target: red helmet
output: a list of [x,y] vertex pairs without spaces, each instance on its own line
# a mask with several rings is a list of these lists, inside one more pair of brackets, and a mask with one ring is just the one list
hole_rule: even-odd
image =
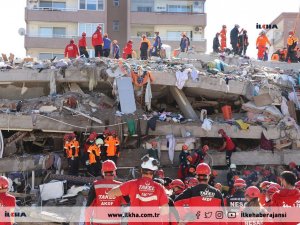
[[117,168],[114,162],[115,161],[109,160],[107,160],[103,162],[102,165],[102,172],[111,172],[117,170]]
[[83,31],[82,36],[86,36],[86,32],[84,32]]
[[70,133],[69,136],[69,137],[71,140],[77,137],[76,136],[74,133]]
[[188,150],[188,146],[185,144],[183,145],[182,146],[182,150]]
[[269,170],[264,170],[263,172],[263,176],[269,176],[271,173],[271,171]]
[[225,131],[223,129],[219,129],[218,134],[225,134]]
[[8,179],[4,176],[0,176],[0,190],[7,189],[8,189],[9,183]]
[[206,152],[210,149],[209,148],[208,145],[204,145],[202,148],[203,151]]
[[267,189],[270,185],[271,183],[268,181],[263,181],[260,185],[260,187],[262,190]]
[[177,179],[173,180],[170,184],[171,188],[178,187],[181,189],[185,189],[185,185],[184,185],[183,181],[180,180],[180,179]]
[[117,134],[116,130],[112,130],[110,133],[112,134],[110,135],[117,135]]
[[190,178],[185,181],[186,186],[187,188],[192,187],[198,185],[199,182],[198,182],[197,178],[193,177],[194,178]]
[[209,165],[205,163],[202,163],[198,164],[198,165],[196,169],[196,173],[199,175],[204,175],[209,176],[211,173],[211,169]]
[[133,42],[134,41],[130,40],[127,42],[132,44]]
[[108,136],[112,133],[107,129],[106,128],[103,132],[103,135]]
[[69,141],[70,139],[70,134],[65,134],[63,138],[64,141]]
[[89,138],[87,139],[91,140],[95,140],[97,138],[98,134],[94,131],[89,135]]
[[164,171],[161,169],[159,169],[156,173],[156,175],[160,178],[164,178],[165,176]]
[[214,186],[215,188],[221,191],[222,187],[222,184],[220,183],[216,183]]
[[246,183],[244,179],[239,178],[235,180],[234,183],[234,187],[246,187]]
[[270,185],[269,188],[268,188],[266,193],[270,195],[275,193],[276,192],[280,190],[275,186]]
[[277,183],[271,182],[269,188],[272,186],[276,187],[279,191],[281,188],[281,186]]
[[295,183],[295,187],[300,190],[300,181],[299,181]]
[[73,44],[74,43],[74,39],[71,39],[70,42],[70,44]]
[[249,170],[244,170],[243,173],[244,176],[249,176],[251,173],[251,171]]
[[296,168],[296,166],[297,166],[295,162],[293,162],[293,161],[289,163],[289,167],[292,168]]
[[216,170],[212,170],[212,174],[214,177],[218,176],[218,172]]
[[99,28],[101,31],[102,28],[99,24],[97,27],[97,31]]
[[245,192],[245,196],[247,196],[251,198],[258,198],[260,195],[260,190],[255,186],[251,186],[247,188]]
[[289,31],[289,35],[294,35],[294,31]]
[[255,171],[260,172],[263,170],[263,167],[259,166],[255,166]]
[[239,176],[238,175],[234,175],[233,178],[234,183],[237,179],[239,179]]

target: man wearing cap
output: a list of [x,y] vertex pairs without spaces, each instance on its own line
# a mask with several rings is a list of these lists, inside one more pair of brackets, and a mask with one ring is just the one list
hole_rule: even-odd
[[[143,210],[143,207],[161,207],[160,215],[168,216],[169,211],[168,206],[169,201],[163,186],[158,183],[153,181],[154,174],[158,169],[158,162],[157,160],[146,155],[142,158],[141,171],[142,176],[140,178],[128,181],[122,184],[118,187],[114,188],[107,193],[110,198],[121,196],[129,196],[130,200],[130,206],[137,210],[137,207]],[[131,224],[130,220],[128,224]],[[147,224],[153,224],[152,222]]]
[[152,147],[150,147],[152,148],[147,150],[147,155],[148,153],[149,157],[151,157],[155,159],[159,160],[158,151],[157,147],[158,145],[156,141],[152,141],[151,144]]
[[[89,192],[86,206],[88,207],[86,212],[86,225],[105,224],[111,224],[116,225],[121,223],[121,221],[114,218],[117,221],[108,220],[104,220],[100,213],[103,209],[107,210],[107,207],[116,207],[113,209],[126,203],[122,196],[118,197],[108,197],[107,193],[113,188],[118,186],[122,183],[113,179],[116,177],[116,172],[117,168],[115,164],[112,160],[107,160],[103,162],[101,171],[104,178],[99,180],[94,181],[93,185]],[[120,213],[120,209],[119,212],[114,213]],[[99,215],[97,218],[97,214]]]
[[95,52],[95,57],[102,57],[103,55],[103,48],[102,50],[103,43],[103,39],[101,30],[102,30],[101,26],[99,25],[98,25],[96,30],[92,36],[92,44],[94,48]]
[[[16,207],[16,201],[15,197],[9,194],[8,195],[9,182],[6,176],[0,176],[0,208],[4,208],[5,207],[5,211],[9,211],[7,210],[8,208],[11,210],[9,210],[10,213],[14,212],[14,208]],[[3,215],[1,215],[2,222],[1,220],[0,224],[3,225],[10,225],[14,224],[14,217],[4,217],[4,213],[3,211],[4,209],[2,209]]]

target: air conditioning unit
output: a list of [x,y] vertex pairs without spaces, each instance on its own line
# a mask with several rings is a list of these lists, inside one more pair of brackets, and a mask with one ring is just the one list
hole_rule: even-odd
[[197,33],[202,33],[203,31],[203,27],[199,26],[195,26],[197,27],[194,27],[194,32]]

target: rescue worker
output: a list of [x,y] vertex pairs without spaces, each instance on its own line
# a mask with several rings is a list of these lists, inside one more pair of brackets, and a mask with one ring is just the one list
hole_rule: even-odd
[[294,31],[290,31],[289,34],[287,41],[287,53],[286,62],[290,62],[294,63],[298,62],[297,56],[296,47],[298,44],[298,39],[295,35],[295,33]]
[[279,190],[276,186],[271,184],[268,189],[267,189],[265,198],[265,202],[263,206],[266,207],[270,207],[272,204],[272,198],[275,193],[279,191]]
[[119,59],[120,55],[120,48],[118,44],[117,40],[113,40],[112,45],[112,49],[113,59]]
[[261,193],[259,197],[260,204],[263,205],[265,204],[266,194],[267,190],[271,184],[269,181],[264,181],[261,183],[260,184]]
[[[108,196],[111,198],[119,196],[129,196],[130,200],[130,207],[141,208],[142,211],[144,207],[161,207],[160,216],[169,218],[168,217],[169,212],[168,205],[169,200],[164,188],[161,184],[154,182],[153,179],[155,173],[158,169],[158,161],[146,155],[142,158],[141,171],[142,176],[140,178],[128,181],[122,184],[118,187],[114,188],[108,192]],[[132,224],[130,220],[128,225]],[[147,223],[152,224],[154,223]],[[148,224],[144,223],[142,224]]]
[[[9,194],[8,195],[9,182],[6,176],[0,176],[0,208],[4,208],[1,210],[3,213],[3,215],[1,215],[2,220],[0,223],[2,225],[10,225],[14,224],[14,217],[4,217],[3,218],[4,214],[3,210],[5,209],[5,211],[9,211],[9,213],[13,213],[16,206],[16,201],[15,197]],[[11,210],[8,210],[9,209]]]
[[229,170],[229,172],[227,174],[227,183],[230,189],[232,189],[234,184],[234,177],[238,175],[238,172],[236,170],[236,164],[231,164]]
[[198,182],[197,178],[193,177],[190,177],[186,179],[185,182],[186,188],[194,187],[194,186],[198,185],[199,182]]
[[152,56],[159,56],[160,58],[160,52],[162,45],[161,39],[159,35],[159,33],[157,30],[155,33],[156,36],[154,41],[153,46],[151,53]]
[[245,192],[246,184],[245,180],[239,178],[235,180],[234,185],[234,192],[231,196],[227,197],[227,206],[231,207],[235,209],[237,209],[244,206],[246,202],[245,197]]
[[74,58],[78,57],[78,48],[76,44],[74,44],[74,39],[71,39],[70,42],[65,48],[64,56],[67,58],[72,59],[76,59]]
[[227,191],[226,193],[223,189],[223,185],[220,183],[216,183],[214,186],[215,188],[221,192],[224,202],[224,205],[227,206]]
[[112,130],[109,136],[106,137],[105,141],[105,145],[107,148],[107,158],[114,161],[117,165],[117,160],[120,154],[120,142],[117,136],[117,132],[114,130]]
[[212,170],[212,173],[209,180],[209,185],[213,187],[214,187],[215,183],[215,179],[218,175],[218,172],[216,170]]
[[219,53],[220,51],[220,44],[219,39],[220,33],[216,33],[216,34],[213,40],[213,52],[215,53]]
[[141,60],[146,60],[148,59],[149,49],[151,48],[151,44],[149,40],[147,39],[146,34],[145,36],[143,33],[141,42],[140,47],[140,54]]
[[91,132],[89,136],[86,140],[84,144],[83,151],[83,158],[82,156],[83,163],[86,167],[88,171],[90,171],[89,167],[91,167],[85,163],[89,160],[89,155],[88,150],[90,146],[94,144],[98,136],[98,134],[94,131],[92,132]]
[[182,180],[184,180],[187,174],[188,168],[190,164],[190,160],[189,162],[188,157],[190,157],[190,153],[188,151],[188,146],[184,144],[182,147],[182,150],[179,156],[179,160],[180,166],[178,173],[178,178]]
[[72,157],[71,142],[72,139],[71,134],[65,134],[64,137],[64,155],[67,159],[68,165],[68,173],[70,174],[72,173],[71,168],[71,163],[72,165],[71,159]]
[[289,163],[288,168],[289,166],[289,171],[293,172],[296,176],[298,178],[300,173],[297,168],[297,164],[296,163],[292,161],[292,162]]
[[271,48],[271,44],[269,40],[266,35],[266,32],[263,30],[262,30],[259,35],[256,41],[256,47],[258,50],[258,60],[263,60],[264,58],[265,53],[266,49],[266,46],[268,43]]
[[160,169],[155,173],[157,174],[155,174],[157,178],[164,179],[165,178],[165,174],[163,170],[164,169]]
[[133,48],[132,50],[133,41],[131,40],[129,40],[126,45],[123,49],[123,53],[122,55],[123,59],[127,59],[132,58]]
[[86,35],[85,31],[84,33],[83,31],[81,39],[79,39],[78,48],[79,46],[79,52],[80,56],[83,55],[87,58],[89,58],[89,55],[87,51]]
[[[101,171],[104,178],[99,180],[94,181],[93,185],[89,192],[86,207],[87,205],[86,225],[107,224],[114,224],[116,225],[121,223],[121,221],[116,220],[116,224],[115,222],[110,220],[106,221],[101,220],[101,213],[97,219],[97,214],[103,210],[107,210],[107,207],[118,207],[124,204],[126,204],[125,200],[122,196],[118,197],[108,197],[107,193],[114,187],[118,186],[122,183],[113,179],[116,177],[116,172],[117,168],[115,164],[112,160],[107,160],[103,162]],[[93,209],[96,209],[96,212],[93,212]]]
[[207,145],[205,145],[201,148],[203,149],[198,149],[196,150],[194,156],[195,154],[195,160],[193,160],[192,164],[196,166],[200,163],[203,163],[205,158],[207,155],[208,149],[209,151],[209,146]]
[[106,32],[103,36],[103,45],[104,43],[103,48],[103,53],[104,57],[109,57],[110,53],[111,44],[111,40],[108,38],[108,34]]
[[198,211],[197,207],[220,207],[221,211],[224,205],[222,196],[219,190],[215,189],[215,188],[208,185],[209,177],[211,173],[211,169],[208,164],[204,163],[200,163],[196,169],[197,176],[199,184],[193,187],[187,189],[175,199],[174,205],[178,210],[180,218],[180,222],[183,224],[199,224],[199,221],[195,222],[189,221],[186,217],[187,215],[183,212],[182,207],[192,207],[188,211],[196,216],[197,211]]
[[227,47],[226,41],[226,37],[227,29],[226,25],[224,25],[223,24],[222,29],[220,32],[221,41],[221,45],[220,48],[223,53]]
[[239,26],[237,23],[231,31],[230,34],[230,42],[232,46],[233,52],[235,55],[238,54],[238,40],[239,30]]
[[68,154],[68,158],[70,158],[69,163],[70,161],[69,175],[78,176],[79,165],[79,161],[80,147],[79,143],[76,139],[76,135],[73,133],[71,133],[70,136],[70,146]]
[[101,152],[100,147],[103,143],[103,140],[99,138],[88,148],[89,158],[88,162],[87,160],[86,163],[88,166],[89,164],[89,169],[90,169],[89,173],[94,176],[96,177],[100,175],[100,168],[101,164],[100,163],[100,156]]
[[243,32],[240,36],[239,34],[238,41],[239,51],[238,53],[241,57],[241,55],[246,56],[246,53],[248,45],[249,45],[247,31],[245,30],[243,30]]
[[173,192],[171,196],[170,197],[174,202],[175,198],[185,190],[185,185],[182,180],[178,179],[176,179],[174,180],[170,183],[170,187],[172,188]]
[[103,40],[101,31],[102,29],[100,25],[98,25],[96,30],[92,36],[92,44],[94,48],[95,52],[95,57],[102,57],[103,55],[103,50],[102,48],[103,44]]
[[188,50],[189,45],[189,41],[188,37],[187,37],[185,32],[184,32],[181,34],[182,36],[180,43],[180,46],[181,52],[187,52]]
[[151,157],[155,159],[159,160],[158,153],[158,148],[157,150],[158,143],[156,141],[152,141],[151,144],[152,147],[150,147],[152,148],[147,150],[147,155],[148,153],[149,157]]
[[228,168],[231,164],[231,159],[232,153],[236,151],[236,147],[234,143],[231,138],[227,136],[227,135],[223,129],[220,129],[218,132],[218,134],[222,137],[224,142],[223,143],[222,147],[219,148],[220,152],[221,151],[225,150],[226,152],[226,161]]

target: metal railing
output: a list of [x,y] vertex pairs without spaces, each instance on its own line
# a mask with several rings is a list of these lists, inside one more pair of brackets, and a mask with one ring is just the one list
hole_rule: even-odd
[[55,35],[57,34],[48,35],[32,34],[28,34],[25,36],[30,37],[45,38],[63,38],[61,39],[66,38],[77,38],[81,36],[77,35]]
[[[170,37],[160,36],[162,41],[176,41],[180,42],[181,38],[181,37],[172,38]],[[190,38],[190,41],[203,42],[207,41],[206,40],[205,38]],[[134,39],[141,39],[141,37],[139,36],[132,36],[129,38]],[[146,38],[150,40],[150,41],[154,39],[156,37],[152,36],[154,37],[148,37]]]
[[201,12],[197,12],[193,11],[189,12],[178,12],[162,11],[159,10],[145,11],[131,10],[131,12],[144,13],[148,13],[163,14],[179,14],[194,15],[204,15],[205,13],[205,11]]
[[76,8],[65,8],[49,7],[35,7],[31,8],[26,8],[30,10],[41,11],[72,11],[70,12],[78,11],[78,9]]

